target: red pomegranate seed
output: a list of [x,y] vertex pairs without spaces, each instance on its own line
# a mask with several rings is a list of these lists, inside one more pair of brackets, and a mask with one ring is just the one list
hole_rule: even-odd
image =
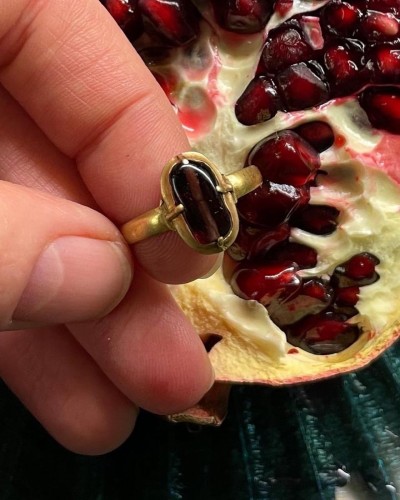
[[290,11],[293,6],[293,0],[276,0],[275,3],[274,8],[276,13],[281,17],[283,17],[287,15]]
[[305,185],[299,187],[295,187],[291,185],[281,184],[266,181],[263,185],[245,196],[239,199],[237,206],[240,217],[250,224],[268,228],[273,228],[277,225],[285,222],[296,209],[308,203],[309,199],[309,187]]
[[264,76],[256,76],[250,83],[236,103],[235,110],[237,119],[244,125],[252,125],[266,121],[275,116],[278,111],[283,109],[282,104],[272,81]]
[[363,53],[357,45],[346,41],[340,42],[335,42],[327,46],[324,53],[324,63],[327,70],[328,77],[335,95],[348,95],[362,88],[367,82],[366,73],[361,71],[361,60]]
[[400,22],[393,14],[373,11],[369,10],[365,14],[360,24],[359,33],[360,37],[367,42],[383,42],[395,40],[400,36]]
[[138,4],[141,11],[145,27],[151,33],[157,34],[160,38],[173,45],[183,45],[192,41],[196,38],[198,30],[198,13],[194,6],[190,0],[176,0],[167,2],[164,0],[138,0]]
[[115,20],[125,33],[129,39],[133,40],[137,38],[142,34],[143,28],[141,16],[138,6],[138,0],[105,0],[104,4],[107,9]]
[[315,249],[298,243],[290,242],[278,245],[271,250],[267,257],[270,260],[281,262],[294,262],[301,268],[311,268],[316,266],[318,258],[318,255]]
[[245,265],[240,267],[232,276],[231,285],[235,294],[242,298],[255,300],[268,307],[273,302],[285,300],[289,298],[299,290],[301,286],[301,278],[296,274],[298,269],[295,264],[269,263],[264,265]]
[[277,183],[288,184],[295,186],[301,186],[313,178],[320,165],[320,161],[319,154],[315,151],[313,147],[292,130],[285,130],[273,134],[257,144],[250,153],[247,161],[249,165],[253,164],[259,167],[264,179]]
[[371,10],[383,12],[389,12],[395,15],[400,15],[400,5],[399,0],[368,0],[368,8]]
[[320,313],[329,307],[333,299],[333,290],[328,284],[319,279],[310,279],[303,282],[301,288],[296,295],[289,300],[281,302],[274,307],[268,309],[272,319],[279,327],[295,323],[307,315]]
[[350,259],[344,265],[344,273],[349,277],[356,280],[360,280],[367,279],[372,277],[375,271],[375,266],[380,262],[377,258],[371,254],[365,252],[354,256]]
[[296,323],[285,328],[288,342],[307,351],[315,354],[324,355],[333,354],[342,351],[350,346],[358,339],[360,332],[357,325],[346,323],[343,315],[328,311],[325,311],[314,315],[307,316]]
[[334,35],[344,37],[352,37],[356,31],[361,17],[361,12],[357,7],[345,2],[338,0],[333,0],[325,6],[321,13],[321,24],[326,35],[329,36]]
[[355,306],[359,299],[360,288],[357,286],[349,286],[351,287],[340,288],[336,290],[336,294],[335,301],[337,305],[342,306]]
[[383,45],[374,49],[368,54],[366,67],[370,70],[370,80],[377,83],[400,83],[400,46]]
[[288,239],[290,234],[290,228],[288,224],[282,224],[269,230],[266,230],[250,226],[241,221],[238,236],[233,245],[228,250],[228,254],[235,260],[241,260],[245,259],[250,260],[263,257],[268,252],[276,245]]
[[400,93],[399,89],[382,89],[367,89],[359,98],[360,104],[366,112],[370,122],[375,128],[389,131],[396,134],[400,134]]
[[347,261],[336,267],[336,268],[331,278],[332,285],[336,288],[345,288],[351,286],[364,286],[369,285],[377,281],[379,277],[375,270],[376,265],[379,264],[379,260],[373,255],[365,251],[364,253],[356,254]]
[[315,121],[311,122],[305,123],[297,127],[293,130],[312,146],[317,152],[322,152],[326,150],[332,146],[335,140],[334,134],[332,128],[328,123],[320,121]]
[[226,0],[222,2],[219,0],[213,0],[212,2],[216,19],[219,25],[228,31],[241,34],[250,34],[257,33],[263,30],[271,16],[273,9],[273,3],[267,0]]
[[305,63],[298,63],[291,66],[279,74],[276,78],[276,82],[279,93],[287,109],[291,111],[302,110],[324,103],[329,99],[329,89],[327,84],[323,78],[323,71],[319,71],[318,66],[311,67]]
[[300,30],[290,27],[279,28],[270,32],[268,39],[263,49],[262,56],[266,70],[269,74],[274,75],[283,70],[296,63],[310,60],[313,56],[313,50],[305,40]]
[[295,213],[291,220],[291,225],[311,233],[319,235],[325,235],[330,234],[335,231],[338,223],[337,219],[340,212],[334,206],[316,205],[307,205],[307,206]]

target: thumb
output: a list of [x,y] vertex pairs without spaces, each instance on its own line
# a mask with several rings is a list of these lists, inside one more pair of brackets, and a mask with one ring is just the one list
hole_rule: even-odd
[[83,321],[104,315],[119,303],[128,289],[131,281],[131,265],[128,252],[117,230],[105,217],[91,209],[72,202],[34,191],[28,188],[0,181],[0,330],[30,326],[34,324],[50,324]]

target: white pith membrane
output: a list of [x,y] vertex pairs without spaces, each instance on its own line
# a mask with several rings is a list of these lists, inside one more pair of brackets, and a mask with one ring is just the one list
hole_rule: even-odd
[[355,343],[342,352],[328,355],[313,355],[287,343],[285,334],[272,322],[265,307],[255,301],[246,301],[235,295],[220,269],[213,276],[184,285],[171,287],[175,298],[200,335],[217,334],[223,338],[209,352],[217,381],[259,383],[277,385],[314,380],[356,369],[370,362],[396,339],[399,322],[400,281],[397,275],[397,264],[400,260],[400,171],[400,137],[371,128],[366,115],[355,97],[334,100],[311,110],[278,114],[269,121],[253,126],[241,125],[236,118],[234,108],[236,102],[254,76],[267,32],[295,14],[321,7],[325,2],[295,1],[292,9],[283,20],[274,14],[263,34],[240,36],[224,32],[215,25],[210,11],[203,11],[202,34],[194,46],[174,49],[173,63],[152,65],[152,71],[173,83],[170,98],[183,125],[193,148],[209,157],[226,175],[243,168],[249,151],[260,141],[275,132],[296,127],[302,123],[325,120],[332,128],[337,139],[332,147],[321,154],[321,169],[329,174],[318,179],[318,187],[312,187],[310,204],[335,206],[340,212],[337,229],[331,235],[319,236],[295,228],[291,229],[291,240],[317,249],[319,262],[315,268],[301,270],[299,274],[304,277],[321,277],[332,273],[336,267],[358,253],[368,252],[378,257],[381,263],[375,268],[380,277],[376,284],[360,287],[360,297],[356,306],[359,314],[347,321],[358,323],[363,333]]

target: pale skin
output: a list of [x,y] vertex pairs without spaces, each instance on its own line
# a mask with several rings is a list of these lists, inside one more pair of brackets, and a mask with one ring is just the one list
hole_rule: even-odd
[[0,376],[56,440],[72,451],[87,454],[106,453],[119,445],[131,434],[140,407],[161,414],[180,411],[196,403],[213,383],[212,369],[200,339],[175,304],[164,283],[182,283],[203,275],[214,265],[215,257],[199,255],[185,246],[174,233],[169,233],[130,247],[125,244],[117,227],[133,217],[158,205],[160,170],[173,155],[191,149],[167,100],[129,43],[98,0],[0,0],[0,330]]

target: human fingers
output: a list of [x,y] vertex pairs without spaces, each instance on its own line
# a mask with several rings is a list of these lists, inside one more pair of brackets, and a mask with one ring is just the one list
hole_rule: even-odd
[[[115,313],[100,321],[79,324],[79,340],[112,382],[132,400],[159,413],[167,413],[189,407],[200,398],[213,381],[209,362],[202,345],[192,327],[182,315],[163,286],[151,280],[135,280],[135,287]],[[69,175],[70,165],[60,153],[56,154],[46,138],[39,132],[21,111],[15,109],[16,102],[0,102],[7,111],[14,128],[12,135],[7,134],[6,119],[3,128],[0,114],[0,162],[7,166],[0,175],[10,176],[16,182],[28,183],[33,187],[46,190],[75,199],[79,193],[71,184]],[[20,387],[23,371],[16,368],[17,364],[10,363],[7,382],[47,428],[54,422],[46,413],[52,405],[51,400],[42,409],[40,401],[35,406],[35,400],[27,400],[26,389],[29,397],[29,385]],[[32,331],[24,337],[39,366],[47,366],[45,361],[40,361],[47,353],[42,351],[42,343],[35,337],[36,331]],[[60,354],[56,335],[51,344],[52,357],[56,360]],[[73,410],[58,417],[67,425],[68,417],[72,418],[72,433],[75,423]],[[10,338],[7,347],[14,352],[24,348],[17,337],[15,348]],[[48,167],[49,163],[58,166],[56,178]],[[64,391],[61,383],[56,396],[62,400]],[[100,445],[94,440],[90,446],[98,450]],[[76,364],[72,358],[69,364],[73,368]],[[41,382],[46,385],[46,377],[42,376]],[[95,439],[88,428],[88,436]],[[143,341],[143,330],[148,334]],[[82,411],[87,412],[82,401]],[[50,428],[51,432],[59,439],[58,435]],[[78,201],[86,201],[79,196]]]
[[[137,54],[98,0],[78,1],[49,0],[38,2],[19,0],[10,3],[3,0],[0,4],[0,80],[10,93],[16,98],[59,149],[76,161],[83,178],[97,202],[104,212],[119,224],[158,205],[160,198],[159,178],[162,167],[173,156],[190,148],[168,101]],[[189,248],[173,232],[145,241],[135,246],[136,256],[146,270],[158,279],[167,282],[185,282],[205,274],[215,262],[215,257],[201,256]]]
[[95,202],[83,182],[78,172],[74,161],[59,151],[7,91],[0,84],[0,179],[40,190],[56,196],[75,201],[95,208]]
[[108,452],[120,445],[130,435],[138,413],[137,407],[124,396],[109,380],[90,357],[63,326],[42,328],[37,330],[5,332],[0,333],[0,376],[30,411],[44,426],[53,437],[64,446],[75,453],[95,455]]
[[[80,324],[76,323],[67,325],[71,332],[113,382],[126,396],[140,407],[155,413],[162,414],[173,413],[184,410],[198,402],[213,383],[213,373],[207,354],[200,339],[194,332],[188,321],[182,314],[166,287],[150,277],[139,268],[135,272],[134,284],[123,302],[105,318]],[[141,290],[140,295],[135,289]]]
[[129,288],[131,276],[131,267],[128,254],[115,227],[102,215],[86,207],[21,186],[1,181],[0,186],[0,297],[0,329],[18,328],[22,324],[51,324],[86,320],[104,315],[119,303]]

